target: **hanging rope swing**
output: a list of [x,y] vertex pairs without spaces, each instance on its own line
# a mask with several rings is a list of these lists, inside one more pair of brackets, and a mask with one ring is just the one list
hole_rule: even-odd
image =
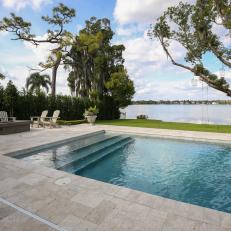
[[209,87],[207,84],[206,88],[207,92],[206,90],[207,96],[207,103],[206,112],[207,118],[207,122],[210,123],[209,116],[209,110],[208,103],[209,105],[208,99],[209,101],[208,97],[209,99]]
[[209,123],[209,119],[208,102],[208,85],[206,86],[207,92],[206,90],[207,95],[206,100],[206,104],[205,102],[206,106],[205,115],[204,114],[204,101],[205,103],[204,94],[204,82],[200,80],[200,77],[195,75],[192,79],[191,82],[191,83],[193,87],[197,87],[200,81],[201,83],[201,96],[202,100],[201,109],[201,123]]
[[[208,108],[209,102],[209,87],[210,86],[206,85],[206,114],[205,117],[207,118],[204,118],[203,104],[202,103],[201,112],[201,122],[204,123],[202,122],[210,123],[209,114],[209,106]],[[204,82],[200,80],[200,77],[195,75],[192,79],[191,82],[191,83],[193,87],[197,87],[199,82],[201,81],[201,93],[202,101],[205,101],[204,98]],[[223,63],[219,71],[219,74],[220,78],[225,78],[225,67]]]

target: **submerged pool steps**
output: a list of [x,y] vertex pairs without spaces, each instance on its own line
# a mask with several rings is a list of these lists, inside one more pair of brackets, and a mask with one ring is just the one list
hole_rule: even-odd
[[89,147],[95,146],[94,145],[111,139],[115,137],[110,135],[105,135],[105,133],[95,136],[85,138],[87,139],[76,140],[76,142],[69,144],[68,143],[68,148],[67,148],[64,146],[57,149],[57,153],[59,157],[60,161],[61,159],[65,159],[65,156],[69,156],[68,157],[73,155],[73,152],[74,154],[76,150],[83,150]]
[[45,145],[38,146],[35,148],[30,148],[26,150],[20,151],[15,152],[17,153],[11,153],[7,155],[12,156],[17,159],[25,159],[30,156],[36,155],[40,155],[42,153],[52,153],[52,151],[56,150],[58,156],[59,155],[64,155],[69,152],[73,150],[87,146],[95,143],[102,140],[106,139],[106,137],[110,137],[110,135],[106,135],[104,131],[96,131],[98,132],[93,132],[89,134],[86,134],[82,136],[68,139],[61,141],[59,141]]
[[133,138],[126,136],[115,136],[108,141],[97,143],[89,148],[87,147],[84,149],[78,151],[69,163],[65,163],[64,165],[57,168],[57,169],[73,173],[77,172],[89,165],[92,164],[106,156],[123,147],[127,144],[131,142],[132,142]]
[[27,161],[31,161],[35,164],[41,165],[73,173],[80,170],[89,165],[123,147],[134,140],[130,136],[111,134],[107,134],[104,132],[99,132],[91,135],[84,136],[73,140],[67,141],[65,144],[63,141],[61,145],[57,144],[50,148],[44,148],[42,146],[39,150],[33,151],[29,150],[14,157],[19,159],[23,159]]
[[68,152],[64,154],[66,155],[61,155],[59,156],[59,160],[65,161],[66,160],[76,160],[76,156],[78,152],[78,157],[81,158],[81,155],[84,155],[84,152],[93,152],[97,150],[97,148],[100,148],[100,145],[111,143],[112,142],[113,144],[118,137],[119,139],[119,136],[104,136],[103,138],[99,139],[99,140],[83,146],[79,147],[78,146],[71,148],[73,149],[68,149]]

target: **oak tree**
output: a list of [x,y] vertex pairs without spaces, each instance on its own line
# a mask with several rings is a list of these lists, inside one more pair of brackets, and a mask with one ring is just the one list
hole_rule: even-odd
[[[170,7],[157,20],[151,27],[148,34],[152,38],[157,38],[162,46],[167,56],[174,65],[185,69],[193,73],[209,86],[227,94],[227,96],[231,96],[231,90],[228,82],[224,77],[213,73],[205,66],[203,57],[206,53],[210,52],[225,66],[229,68],[231,67],[231,51],[230,47],[231,39],[230,41],[231,31],[231,0],[197,0],[195,4],[180,3],[176,6]],[[172,41],[176,41],[186,50],[186,54],[184,58],[185,62],[179,62],[174,58],[174,54],[170,52],[169,46]],[[223,32],[226,37],[229,41],[229,45],[226,47],[216,29],[216,27]]]

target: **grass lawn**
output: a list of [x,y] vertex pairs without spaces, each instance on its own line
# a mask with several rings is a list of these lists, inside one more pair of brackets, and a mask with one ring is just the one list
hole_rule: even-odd
[[171,129],[176,130],[199,131],[206,132],[231,133],[231,125],[217,125],[199,124],[187,123],[169,122],[165,122],[158,120],[152,120],[132,119],[127,119],[125,120],[105,120],[97,121],[97,124],[111,125],[120,126],[142,127],[149,128]]

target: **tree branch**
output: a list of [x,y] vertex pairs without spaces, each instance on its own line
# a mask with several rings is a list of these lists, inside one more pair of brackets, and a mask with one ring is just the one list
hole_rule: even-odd
[[217,50],[213,48],[214,47],[210,45],[210,48],[213,53],[222,63],[226,65],[230,68],[231,68],[231,63],[229,62],[220,55],[218,51],[217,53]]
[[209,86],[224,93],[226,93],[227,96],[231,97],[231,89],[225,89],[214,84],[214,82],[212,80],[208,79],[209,78],[203,75],[201,75],[199,76],[201,81],[205,82]]
[[162,36],[161,35],[157,35],[158,39],[159,39],[164,50],[167,56],[168,57],[169,57],[173,65],[175,65],[181,67],[190,71],[193,72],[193,68],[190,67],[176,62],[171,55],[167,48],[165,44]]
[[222,86],[218,86],[214,81],[208,78],[209,77],[202,74],[203,73],[198,73],[195,68],[192,68],[188,66],[181,64],[175,61],[170,53],[167,48],[162,37],[159,35],[157,35],[158,39],[159,39],[164,50],[167,55],[170,59],[173,65],[178,66],[190,71],[196,75],[199,75],[200,80],[204,82],[209,86],[215,89],[227,94],[227,96],[231,96],[231,89],[227,88],[223,88]]

